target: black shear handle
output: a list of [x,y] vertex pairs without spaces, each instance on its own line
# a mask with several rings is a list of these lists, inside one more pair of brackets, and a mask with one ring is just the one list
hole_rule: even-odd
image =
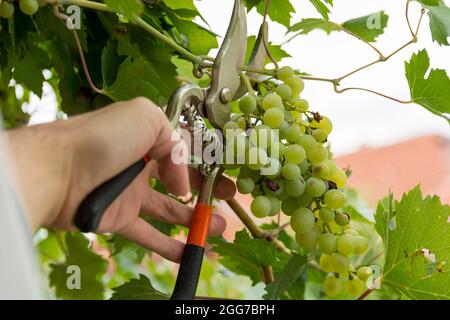
[[114,177],[104,183],[92,191],[81,203],[75,215],[74,224],[83,232],[94,232],[98,227],[102,217],[106,210],[111,204],[135,178],[145,167],[148,159],[141,159]]
[[204,253],[204,249],[203,247],[191,244],[186,244],[183,253],[174,289],[172,294],[170,298],[172,300],[193,300],[195,296],[200,274]]

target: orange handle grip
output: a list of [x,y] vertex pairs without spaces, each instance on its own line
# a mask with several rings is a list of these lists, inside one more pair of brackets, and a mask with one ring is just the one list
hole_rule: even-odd
[[206,241],[212,212],[212,207],[208,205],[200,203],[197,203],[195,207],[193,215],[191,221],[190,229],[187,240],[187,244],[191,244],[203,247]]

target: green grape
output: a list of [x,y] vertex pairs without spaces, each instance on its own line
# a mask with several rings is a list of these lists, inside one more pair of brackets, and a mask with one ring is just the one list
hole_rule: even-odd
[[342,290],[343,285],[342,284],[342,280],[336,277],[335,275],[329,274],[324,281],[324,290],[327,295],[331,297],[333,297],[339,294]]
[[255,187],[251,193],[251,195],[254,199],[255,198],[258,196],[263,195],[262,189],[261,189],[260,185],[255,185]]
[[303,91],[304,87],[304,82],[302,78],[298,76],[294,76],[283,82],[286,84],[290,86],[292,90],[292,96],[297,96]]
[[342,254],[345,255],[349,255],[355,252],[355,243],[354,239],[351,235],[347,234],[342,234],[337,240],[337,251]]
[[19,0],[19,5],[22,12],[27,15],[33,15],[37,12],[39,8],[39,4],[37,0]]
[[290,78],[294,75],[294,72],[292,68],[288,66],[284,66],[280,68],[279,68],[277,72],[277,78],[282,81],[285,81]]
[[336,212],[335,215],[335,223],[340,226],[344,226],[348,224],[350,220],[349,216],[347,214],[339,212]]
[[335,216],[335,213],[331,210],[328,208],[324,207],[319,210],[319,218],[325,223],[329,223],[334,220]]
[[252,146],[256,146],[260,148],[267,149],[269,148],[272,142],[277,141],[278,141],[278,138],[276,134],[272,129],[265,125],[259,125],[255,127],[254,127],[250,134],[250,142],[254,145]]
[[287,100],[291,98],[292,92],[292,91],[291,87],[285,84],[280,84],[275,90],[275,91],[283,100]]
[[229,121],[225,123],[222,129],[222,131],[227,138],[235,136],[237,134],[241,133],[242,131],[239,126],[235,121]]
[[294,98],[291,102],[296,110],[300,112],[304,112],[308,111],[309,107],[309,103],[307,100],[298,98]]
[[359,235],[357,231],[353,229],[347,229],[343,232],[346,234],[348,234],[354,237],[357,237]]
[[254,181],[250,178],[243,178],[239,179],[238,177],[237,182],[237,188],[240,193],[244,194],[248,194],[252,192],[255,186],[255,185]]
[[14,5],[11,3],[4,1],[0,4],[0,17],[8,19],[13,17],[14,11]]
[[366,252],[368,248],[368,240],[364,237],[357,235],[359,236],[354,237],[355,249],[355,253],[359,255],[360,255]]
[[294,121],[294,119],[293,115],[291,111],[285,110],[284,113],[284,120],[289,123]]
[[345,184],[347,179],[347,175],[346,174],[342,169],[338,168],[336,168],[335,172],[331,175],[330,176],[330,180],[334,182],[339,189],[343,187]]
[[346,202],[346,198],[345,194],[341,191],[333,189],[334,190],[329,190],[325,193],[324,200],[326,206],[332,209],[338,209],[344,206],[345,202]]
[[335,235],[331,233],[324,233],[319,237],[318,244],[319,248],[322,252],[327,254],[329,255],[333,254],[336,250],[337,243],[337,239]]
[[263,118],[263,122],[268,126],[275,129],[280,127],[282,124],[284,120],[284,114],[283,110],[276,108],[271,108],[264,113]]
[[325,116],[320,116],[323,118],[318,122],[314,120],[311,123],[311,127],[315,128],[319,128],[324,130],[327,136],[328,135],[331,133],[333,126],[332,128],[332,123],[330,119],[329,118]]
[[328,165],[323,161],[313,166],[311,171],[312,171],[313,176],[325,179],[328,177],[330,171]]
[[251,169],[247,166],[241,166],[238,178],[249,178],[253,180],[254,182],[259,180],[260,178],[260,172],[257,170],[253,170]]
[[326,132],[322,129],[319,128],[312,131],[312,135],[318,142],[322,143],[327,140],[327,136]]
[[299,126],[295,124],[294,124],[290,126],[284,131],[284,138],[290,143],[294,143],[300,138],[301,134],[301,130]]
[[292,181],[287,181],[285,184],[285,189],[288,194],[293,197],[297,197],[303,194],[305,190],[305,183],[303,179],[304,178],[300,178]]
[[282,193],[277,196],[277,199],[281,200],[279,201],[284,201],[290,197],[288,193],[285,191],[282,192]]
[[299,179],[301,175],[301,171],[299,166],[291,163],[287,163],[283,165],[281,172],[282,177],[289,181],[291,181]]
[[346,288],[350,295],[357,296],[361,295],[364,289],[364,285],[361,280],[356,277],[353,277],[353,278],[346,281],[345,280],[345,284]]
[[357,274],[358,278],[362,280],[363,281],[367,281],[373,273],[372,269],[369,267],[361,267],[357,270]]
[[285,160],[289,163],[298,164],[302,162],[305,158],[305,152],[304,150],[301,146],[294,144],[287,146],[284,153]]
[[328,176],[331,177],[335,172],[337,168],[337,167],[336,163],[332,160],[326,159],[328,160],[326,160],[322,162],[320,162],[326,164],[329,170],[329,172]]
[[273,216],[279,213],[281,209],[281,203],[277,198],[273,197],[266,197],[270,200],[271,204],[271,211],[269,215],[272,216]]
[[280,159],[284,154],[285,149],[285,145],[279,141],[273,141],[269,147],[268,150],[269,151],[268,153],[270,157]]
[[255,217],[262,218],[267,216],[271,213],[272,207],[272,206],[271,202],[268,197],[264,196],[258,196],[253,199],[253,200],[251,204],[251,211]]
[[[319,263],[319,264],[321,268],[324,272],[333,272],[333,269],[331,263],[331,256],[324,253],[320,256]],[[320,242],[320,237],[319,240]],[[320,247],[320,244],[319,245]]]
[[331,265],[334,271],[340,273],[345,273],[349,271],[349,262],[347,257],[339,253],[334,253],[331,257]]
[[268,110],[271,108],[279,108],[283,110],[284,110],[284,108],[281,97],[278,94],[274,93],[269,93],[264,97],[262,102],[262,106],[264,110]]
[[312,251],[315,249],[320,233],[319,229],[317,225],[315,225],[310,231],[304,234],[296,233],[296,237],[295,235],[296,240],[300,247],[301,247],[306,251]]
[[257,106],[257,102],[254,96],[253,96],[249,94],[241,98],[239,102],[239,108],[242,113],[247,114],[253,113],[256,110]]
[[297,209],[293,212],[291,217],[290,224],[293,230],[298,234],[305,234],[309,232],[314,227],[315,221],[315,217],[313,213],[310,209],[301,207]]
[[244,131],[247,130],[247,122],[245,118],[246,117],[238,117],[240,118],[236,119],[236,123],[237,123],[240,129]]
[[327,160],[328,156],[328,149],[320,145],[318,145],[315,150],[308,155],[308,160],[309,160],[311,164],[317,164],[325,160]]
[[282,200],[281,205],[281,209],[283,212],[284,213],[289,216],[293,214],[295,210],[296,210],[300,207],[299,206],[297,199],[293,197],[289,197],[284,200]]
[[284,182],[280,179],[268,179],[264,181],[263,180],[262,185],[263,191],[267,194],[275,197],[281,195],[284,191]]
[[301,196],[297,197],[296,196],[296,200],[298,204],[298,206],[307,207],[309,207],[313,200],[313,196],[312,198],[307,192],[304,192]]
[[316,149],[318,145],[317,141],[311,135],[305,134],[304,134],[297,139],[296,144],[297,144],[303,147],[307,155],[309,155],[313,153]]
[[39,6],[42,7],[47,5],[47,2],[44,0],[38,0]]
[[279,129],[279,136],[280,140],[284,139],[285,137],[285,132],[289,127],[289,123],[285,120],[284,120]]
[[304,160],[298,165],[300,169],[302,174],[305,174],[309,169],[309,163],[306,159]]
[[261,175],[262,175],[272,179],[277,177],[280,175],[282,166],[280,161],[277,159],[273,158],[269,158],[269,163],[264,167],[260,169]]
[[253,147],[249,149],[248,154],[248,159],[247,166],[253,170],[257,170],[263,167],[269,163],[269,158],[265,150],[261,148],[255,147]]
[[321,179],[314,177],[310,177],[306,182],[306,191],[310,196],[315,197],[320,197],[325,193],[327,189],[327,185],[325,181]]
[[224,163],[230,164],[231,163],[237,163],[241,164],[245,163],[246,155],[248,151],[249,147],[249,141],[245,134],[239,134],[231,137],[227,137],[228,139],[226,142],[226,151],[223,156]]

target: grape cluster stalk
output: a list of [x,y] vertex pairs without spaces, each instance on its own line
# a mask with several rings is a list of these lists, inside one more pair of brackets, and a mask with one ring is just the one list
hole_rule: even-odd
[[237,188],[240,193],[253,196],[250,209],[255,218],[264,218],[282,213],[290,217],[290,225],[295,233],[296,241],[303,251],[313,257],[319,257],[320,268],[327,273],[324,283],[325,293],[329,296],[337,296],[345,286],[349,294],[357,296],[365,290],[365,283],[372,274],[371,267],[361,266],[357,269],[349,263],[349,255],[363,255],[368,250],[368,240],[350,227],[350,215],[342,210],[346,203],[346,194],[343,189],[347,179],[346,173],[335,162],[327,139],[332,130],[332,122],[326,116],[310,111],[308,101],[299,96],[305,87],[301,77],[295,74],[292,68],[286,66],[279,69],[276,76],[259,81],[249,88],[249,93],[240,99],[238,103],[239,109],[223,127],[223,133],[227,142],[223,159],[225,168],[238,169]]

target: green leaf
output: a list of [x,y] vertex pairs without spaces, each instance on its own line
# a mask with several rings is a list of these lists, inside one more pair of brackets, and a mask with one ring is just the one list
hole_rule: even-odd
[[[328,7],[333,5],[333,1],[331,0],[309,0],[311,3],[321,15],[324,18],[322,19],[328,20],[329,18],[330,8]],[[326,5],[328,4],[329,6]]]
[[[268,12],[268,15],[272,21],[280,23],[286,27],[290,27],[290,21],[292,14],[296,12],[294,8],[289,0],[271,0]],[[266,1],[263,1],[256,4],[257,12],[264,15],[266,5]]]
[[428,11],[428,15],[430,19],[429,25],[432,35],[432,39],[441,45],[449,45],[448,39],[450,36],[450,8],[446,6],[443,1],[439,1],[438,5],[432,6],[427,6]]
[[262,239],[252,239],[245,229],[236,233],[234,243],[227,242],[221,237],[210,238],[208,242],[214,245],[213,250],[220,255],[220,262],[231,271],[240,274],[246,275],[250,277],[254,283],[261,282],[260,273],[261,268],[265,266],[272,266],[274,272],[281,272],[288,259],[287,255],[278,251],[273,244],[266,240]]
[[[280,45],[275,45],[269,42],[268,44],[268,48],[271,54],[276,61],[280,61],[282,59],[290,56],[287,52],[282,49]],[[247,45],[246,58],[245,62],[249,60],[256,40],[256,36],[249,36],[247,39]],[[266,57],[266,59],[265,64],[270,63],[270,58]]]
[[385,11],[381,11],[372,14],[352,19],[347,21],[342,24],[343,28],[352,33],[356,35],[360,38],[368,42],[374,42],[378,36],[384,33],[384,30],[387,25],[389,18],[390,17],[383,12]]
[[284,269],[281,273],[275,275],[275,281],[266,287],[266,293],[268,294],[264,295],[264,299],[271,300],[277,299],[286,291],[293,285],[305,270],[307,259],[304,255],[293,254],[287,263]]
[[120,14],[130,19],[132,19],[135,15],[139,16],[143,13],[144,9],[144,6],[141,0],[105,0],[105,4],[111,9],[115,12]]
[[179,33],[179,37],[178,42],[185,47],[190,51],[195,54],[200,55],[204,55],[208,54],[211,49],[219,47],[216,36],[213,33],[199,25],[189,20],[180,18],[171,11],[167,11],[167,14],[173,24]]
[[[76,43],[72,34],[72,33],[61,20],[54,16],[49,6],[47,6],[39,9],[37,13],[34,16],[34,20],[40,32],[46,39],[50,39],[56,37],[61,45],[69,44],[73,49],[76,49]],[[83,20],[81,23],[81,29],[76,30],[83,51],[87,52],[87,37],[85,29],[85,24]],[[82,18],[84,18],[84,14],[82,14]]]
[[132,279],[128,282],[120,286],[112,289],[114,290],[111,300],[168,300],[169,296],[166,294],[160,292],[153,287],[150,280],[146,276],[141,274],[138,279]]
[[102,68],[103,83],[103,87],[106,87],[112,84],[116,78],[117,72],[120,65],[123,61],[123,58],[117,56],[117,41],[113,40],[110,40],[105,48],[103,49],[101,58],[102,62],[101,66]]
[[104,89],[106,95],[115,101],[122,101],[131,99],[139,96],[146,97],[154,101],[158,101],[159,97],[158,91],[151,83],[152,71],[148,63],[142,57],[133,61],[131,57],[129,57],[120,65],[115,82],[110,86]]
[[[65,239],[67,253],[65,262],[61,264],[50,264],[51,271],[49,276],[50,280],[50,286],[55,288],[56,296],[63,299],[103,299],[105,287],[100,278],[105,274],[107,267],[107,261],[92,251],[89,247],[89,240],[80,233],[67,233]],[[68,272],[70,266],[77,266],[80,271],[80,288],[70,289],[68,285],[71,281],[70,277],[75,275]]]
[[379,203],[375,217],[377,230],[384,240],[386,258],[384,267],[383,282],[395,288],[412,299],[450,299],[450,279],[449,275],[450,269],[448,262],[450,258],[450,225],[448,221],[450,214],[450,206],[442,204],[437,196],[423,198],[419,185],[409,192],[404,194],[400,202],[395,201],[395,210],[386,210],[385,205]]
[[324,31],[328,34],[332,32],[341,30],[341,26],[336,23],[317,18],[306,18],[295,24],[291,26],[288,30],[288,32],[297,32],[300,34],[306,34],[316,29],[320,29]]
[[30,50],[26,52],[25,56],[20,60],[15,63],[15,66],[13,76],[17,83],[22,84],[37,95],[41,97],[42,93],[43,83],[45,79],[42,73],[43,70],[49,67],[49,60],[47,52],[41,49],[36,46],[32,46]]
[[[449,116],[445,115],[450,113],[450,80],[445,70],[439,69],[430,69],[430,63],[428,54],[426,50],[422,50],[417,53],[412,55],[410,62],[405,62],[405,71],[409,86],[412,101],[422,106],[431,112],[446,119],[450,122]],[[428,77],[424,76],[428,73]]]

